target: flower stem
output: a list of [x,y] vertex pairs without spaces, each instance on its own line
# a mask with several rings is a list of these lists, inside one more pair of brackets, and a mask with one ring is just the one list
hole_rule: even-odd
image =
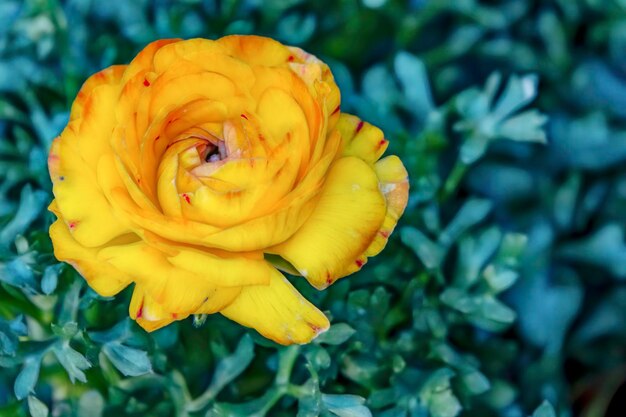
[[[289,383],[294,365],[300,351],[300,346],[295,345],[279,350],[278,367],[275,382],[275,387],[263,396],[263,405],[260,409],[254,416],[264,416],[285,394],[290,393],[290,385]],[[217,393],[212,390],[210,386],[206,391],[196,398],[188,403],[185,408],[186,412],[191,413],[197,412],[202,410],[209,406],[215,399]]]
[[464,163],[459,160],[455,164],[451,172],[447,178],[444,184],[440,194],[440,201],[443,202],[453,195],[457,189],[460,182],[466,173],[469,167],[466,163]]
[[289,382],[294,364],[297,357],[300,351],[300,345],[293,345],[283,349],[279,353],[279,360],[278,369],[276,377],[276,386],[286,386]]

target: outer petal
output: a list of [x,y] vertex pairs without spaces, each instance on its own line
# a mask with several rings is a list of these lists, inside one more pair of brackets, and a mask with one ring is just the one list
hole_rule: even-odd
[[363,262],[359,257],[371,243],[384,220],[386,210],[384,197],[379,189],[378,179],[372,167],[359,158],[347,157],[338,160],[331,168],[326,179],[326,183],[314,212],[293,237],[281,244],[270,249],[266,252],[278,254],[288,261],[314,286],[319,289],[325,288],[335,280],[345,275],[345,271],[352,265],[362,266]]
[[336,129],[342,135],[343,146],[342,155],[347,156],[355,156],[371,164],[375,163],[383,154],[387,148],[388,142],[384,137],[383,133],[379,128],[361,120],[357,117],[349,114],[342,113],[337,124]]
[[73,238],[68,229],[61,219],[57,219],[51,226],[49,232],[54,244],[54,254],[57,259],[63,261],[70,263],[85,279],[92,288],[98,293],[104,296],[111,296],[117,294],[131,282],[132,278],[123,272],[108,264],[100,261],[97,257],[98,248],[86,248],[81,245]]
[[[169,311],[161,304],[156,301],[143,285],[137,284],[135,287],[129,308],[129,315],[134,320],[146,331],[151,332],[168,325],[174,321],[186,319],[190,314],[190,312],[173,312]],[[237,289],[229,289],[222,291],[216,291],[193,313],[200,314],[212,314],[218,312],[233,301],[240,291]]]
[[108,241],[129,231],[125,224],[114,215],[111,207],[99,186],[95,173],[98,161],[102,155],[112,152],[109,141],[115,122],[113,112],[119,91],[118,83],[122,76],[124,67],[110,67],[90,77],[84,85],[72,109],[71,121],[61,135],[53,142],[48,159],[48,163],[54,192],[61,217],[67,224],[73,237],[83,245],[91,247],[100,246]]
[[[82,158],[78,150],[68,139],[68,135],[73,135],[73,132],[65,132],[63,136],[54,140],[50,152],[49,159],[55,162],[49,164],[54,193],[58,207],[58,215],[66,224],[71,234],[80,244],[90,247],[96,247],[102,245],[118,236],[128,233],[129,229],[115,215],[109,202],[98,184],[94,169],[97,164],[95,160],[88,162]],[[111,172],[107,175],[118,175]],[[54,238],[52,242],[56,245]]]
[[287,62],[291,53],[287,47],[276,41],[270,38],[258,36],[242,36],[233,35],[219,38],[216,42],[225,48],[231,54],[251,65],[274,66],[278,66]]
[[[220,286],[220,280],[223,271],[219,268],[214,268],[206,271],[201,275],[176,266],[170,262],[169,257],[177,253],[174,247],[169,254],[143,242],[137,242],[131,244],[107,247],[99,252],[99,259],[110,264],[132,276],[140,288],[154,300],[164,311],[182,316],[192,314],[202,307],[208,301],[213,299],[219,293],[220,302],[214,309],[219,310],[238,295],[240,287],[233,287],[232,279],[226,286]],[[196,260],[201,259],[202,253],[189,251],[187,259]],[[220,262],[209,258],[205,261],[215,266]],[[236,264],[236,260],[232,259],[230,263],[224,262],[226,267]],[[252,275],[256,272],[252,267],[248,274]],[[186,258],[176,258],[179,263]]]
[[82,116],[85,105],[92,91],[97,87],[101,85],[116,84],[120,81],[127,67],[126,65],[113,65],[89,77],[82,86],[74,102],[73,102],[70,114],[70,122]]
[[408,174],[400,159],[396,155],[391,155],[382,159],[375,164],[375,170],[380,182],[380,188],[384,195],[387,205],[386,215],[381,228],[377,234],[374,240],[365,252],[365,256],[369,257],[374,256],[381,252],[385,246],[389,237],[403,213],[408,201],[408,193],[409,189]]
[[134,320],[146,331],[151,332],[168,325],[178,319],[186,318],[189,315],[179,317],[164,310],[162,306],[155,301],[140,285],[136,285],[132,297],[129,307],[129,315]]
[[275,270],[268,285],[262,286],[252,286],[243,288],[240,295],[227,307],[221,311],[223,315],[245,326],[253,328],[266,337],[284,345],[295,343],[299,344],[308,343],[319,334],[327,330],[329,326],[329,322],[325,315],[303,297],[289,282],[285,277]]
[[153,68],[153,61],[157,52],[168,44],[180,42],[180,39],[160,39],[162,40],[157,40],[147,45],[132,61],[128,66],[126,73],[125,73],[122,81],[125,83],[131,78]]

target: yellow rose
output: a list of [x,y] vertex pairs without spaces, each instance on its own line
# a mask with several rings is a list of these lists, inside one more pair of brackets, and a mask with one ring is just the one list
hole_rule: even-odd
[[277,269],[290,264],[318,290],[360,269],[369,258],[381,252],[407,203],[408,187],[407,172],[397,156],[381,157],[388,145],[381,130],[339,110],[340,94],[327,65],[308,53],[266,38],[251,36],[231,36],[215,40],[161,40],[148,45],[128,66],[112,66],[88,78],[72,106],[69,123],[50,149],[49,166],[55,199],[49,208],[59,217],[50,229],[56,257],[73,265],[97,293],[110,297],[135,282],[129,315],[149,332],[193,314],[219,313],[282,344],[306,343],[330,326],[324,314],[302,297]]

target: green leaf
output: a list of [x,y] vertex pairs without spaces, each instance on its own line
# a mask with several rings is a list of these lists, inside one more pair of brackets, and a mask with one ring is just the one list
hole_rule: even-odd
[[83,371],[91,367],[91,363],[80,353],[71,348],[68,341],[66,341],[59,345],[55,345],[52,350],[57,358],[68,374],[72,383],[73,383],[77,380],[84,383],[87,381],[86,376]]
[[102,417],[104,411],[105,405],[105,401],[102,396],[97,390],[91,390],[84,393],[80,398],[78,404],[78,408],[77,417]]
[[37,217],[44,207],[49,198],[47,193],[39,190],[33,191],[32,187],[28,184],[21,190],[20,202],[19,206],[15,212],[15,216],[0,231],[0,245],[7,245],[11,243],[18,234],[23,234],[30,225]]
[[377,409],[389,406],[393,404],[398,402],[402,395],[400,385],[396,384],[395,386],[388,388],[373,391],[368,399],[368,403],[372,408]]
[[500,323],[506,324],[510,324],[515,321],[516,315],[514,311],[497,299],[489,296],[480,297],[480,310],[479,315],[484,318]]
[[399,96],[399,92],[393,80],[393,76],[389,72],[383,65],[376,65],[368,70],[363,77],[363,92],[369,99],[385,112],[387,112],[397,101]]
[[444,250],[438,244],[433,242],[425,236],[422,232],[415,228],[411,227],[405,227],[401,229],[401,239],[403,243],[413,250],[413,251],[428,269],[433,269],[440,266],[444,256]]
[[556,413],[553,407],[548,401],[544,401],[533,413],[531,417],[556,417]]
[[470,228],[484,220],[489,213],[491,212],[493,205],[489,200],[481,199],[469,199],[461,208],[453,219],[439,236],[439,243],[444,247],[448,248],[464,233]]
[[405,106],[409,110],[419,119],[423,119],[427,117],[428,113],[434,110],[434,105],[431,92],[426,69],[422,61],[408,52],[401,51],[397,54],[394,60],[394,69],[399,80],[406,100]]
[[30,356],[24,361],[24,365],[17,377],[14,384],[14,389],[15,395],[18,400],[24,399],[32,393],[34,393],[34,388],[38,380],[41,366],[41,358],[37,356]]
[[626,132],[617,129],[609,124],[606,114],[599,111],[595,111],[583,117],[574,116],[570,117],[553,117],[550,124],[552,155],[555,163],[568,166],[574,169],[588,170],[600,172],[609,168],[619,166],[626,160]]
[[24,323],[24,317],[20,315],[10,322],[0,319],[0,356],[5,355],[12,357],[16,354],[19,343],[19,336],[27,336],[27,329]]
[[441,294],[440,298],[443,303],[455,309],[464,314],[469,321],[482,328],[494,331],[499,330],[509,325],[515,321],[516,315],[514,311],[500,301],[489,294],[471,295],[461,290],[454,288],[448,288]]
[[493,112],[496,118],[503,119],[530,103],[536,97],[537,93],[538,77],[535,75],[518,76],[514,75],[510,78],[504,90],[497,101],[494,107]]
[[264,259],[270,263],[278,269],[289,274],[296,276],[301,276],[300,272],[290,263],[280,256],[275,254],[264,254]]
[[338,323],[332,325],[329,330],[324,333],[320,335],[315,339],[316,343],[334,345],[339,345],[347,341],[356,331],[351,326],[346,323]]
[[152,366],[147,354],[145,351],[126,346],[117,341],[113,341],[105,344],[102,349],[103,353],[108,357],[116,368],[125,376],[137,376],[146,374],[152,372]]
[[572,226],[576,209],[577,200],[581,191],[581,175],[576,173],[569,176],[569,177],[558,189],[554,197],[554,207],[553,214],[555,219],[561,228],[566,228]]
[[430,412],[433,417],[456,417],[460,412],[462,408],[459,402],[450,389],[450,379],[457,374],[449,368],[440,368],[431,374],[422,387],[419,393],[420,402],[427,406]]
[[319,388],[319,382],[312,378],[303,385],[306,395],[299,396],[298,405],[298,413],[296,417],[316,417],[320,415],[322,408],[321,394]]
[[507,268],[497,268],[493,265],[489,265],[483,272],[483,276],[485,280],[494,293],[499,293],[506,290],[512,286],[517,280],[519,275],[517,272]]
[[81,279],[77,279],[72,282],[69,288],[65,291],[61,306],[61,310],[58,314],[58,323],[63,324],[69,322],[75,322],[79,307],[80,307],[80,294],[84,281]]
[[471,235],[466,236],[459,241],[459,259],[455,276],[455,285],[466,288],[477,282],[481,270],[490,258],[494,255],[498,248],[502,239],[502,235],[498,228],[490,227],[477,236]]
[[335,415],[341,417],[371,417],[372,415],[371,411],[364,405],[365,401],[363,398],[355,395],[338,395],[322,394],[322,401],[323,407]]
[[528,239],[526,235],[519,233],[507,233],[504,237],[497,255],[497,263],[513,268],[517,268],[519,264],[520,259],[525,252],[528,241]]
[[62,326],[52,323],[51,328],[54,334],[60,337],[68,340],[72,338],[79,332],[78,323],[72,321],[64,323]]
[[48,417],[49,413],[48,407],[42,402],[34,396],[28,396],[28,406],[31,417]]
[[486,392],[490,389],[491,385],[488,378],[485,375],[478,371],[472,371],[467,373],[460,375],[460,380],[466,390],[473,395],[478,395],[482,394]]
[[546,134],[543,128],[547,121],[547,117],[536,110],[530,110],[512,117],[501,123],[498,128],[498,135],[503,138],[512,140],[542,143],[547,143]]
[[490,142],[490,138],[485,135],[477,135],[468,137],[466,141],[462,145],[459,154],[459,158],[462,163],[469,165],[473,163],[482,158],[486,151]]
[[515,115],[517,111],[529,104],[537,95],[537,78],[534,74],[521,77],[515,75],[511,76],[504,90],[494,104],[495,95],[500,85],[501,77],[497,74],[490,76],[483,91],[475,89],[468,90],[457,97],[456,106],[463,119],[455,123],[454,130],[465,133],[466,138],[460,148],[460,161],[468,165],[474,163],[484,155],[490,142],[497,139],[504,139],[520,141],[546,143],[546,137],[543,127],[548,119],[544,115],[535,110],[531,110]]
[[123,342],[131,336],[130,324],[130,320],[127,318],[125,318],[110,329],[102,331],[97,331],[89,332],[89,336],[92,340],[101,344],[105,344],[111,342]]
[[16,287],[27,289],[34,292],[38,285],[34,278],[34,273],[32,267],[26,262],[28,261],[27,257],[21,256],[13,259],[5,264],[0,264],[0,281]]
[[579,262],[588,263],[607,270],[620,279],[626,279],[626,250],[626,244],[622,227],[623,226],[613,223],[605,226],[594,232],[594,234],[581,240],[571,242],[563,246],[559,252],[559,256]]
[[44,274],[41,281],[41,289],[44,294],[48,295],[52,294],[55,290],[57,286],[59,273],[64,264],[57,264],[55,265],[50,265],[44,270]]
[[221,360],[218,364],[213,375],[209,390],[216,395],[228,384],[242,373],[249,365],[254,357],[254,343],[252,339],[249,335],[244,335],[241,339],[233,354]]
[[602,302],[597,305],[586,314],[581,324],[577,329],[573,337],[576,345],[582,346],[600,338],[614,338],[618,340],[626,338],[626,328],[623,324],[623,318],[626,317],[626,288],[620,287],[610,292],[607,296],[603,297]]
[[[568,332],[570,324],[575,320],[585,297],[584,289],[577,275],[564,270],[556,270],[548,274],[548,271],[527,276],[517,284],[515,293],[511,298],[519,314],[519,327],[525,340],[536,346],[544,347],[551,352],[559,351]],[[609,298],[605,297],[608,303]]]
[[276,29],[279,38],[290,44],[298,45],[304,43],[314,34],[316,27],[316,15],[310,14],[290,13],[279,21],[279,23]]
[[433,393],[428,403],[428,407],[433,417],[456,417],[462,411],[462,407],[458,399],[457,399],[449,388],[443,391]]
[[332,364],[332,360],[327,350],[319,346],[311,346],[310,351],[306,353],[306,357],[310,359],[311,365],[317,370],[326,369]]
[[369,8],[376,9],[380,8],[385,5],[386,2],[387,4],[387,0],[363,0],[363,5]]

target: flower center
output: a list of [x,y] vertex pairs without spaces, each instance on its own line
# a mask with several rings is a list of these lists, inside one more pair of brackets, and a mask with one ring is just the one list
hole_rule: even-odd
[[206,146],[205,153],[203,159],[207,162],[215,162],[220,161],[226,159],[228,155],[226,147],[224,141],[218,140],[216,145],[211,143]]
[[198,152],[201,158],[206,162],[215,162],[225,160],[228,156],[228,152],[226,149],[226,145],[223,140],[220,140],[216,138],[215,141],[208,141],[201,145],[197,146]]

